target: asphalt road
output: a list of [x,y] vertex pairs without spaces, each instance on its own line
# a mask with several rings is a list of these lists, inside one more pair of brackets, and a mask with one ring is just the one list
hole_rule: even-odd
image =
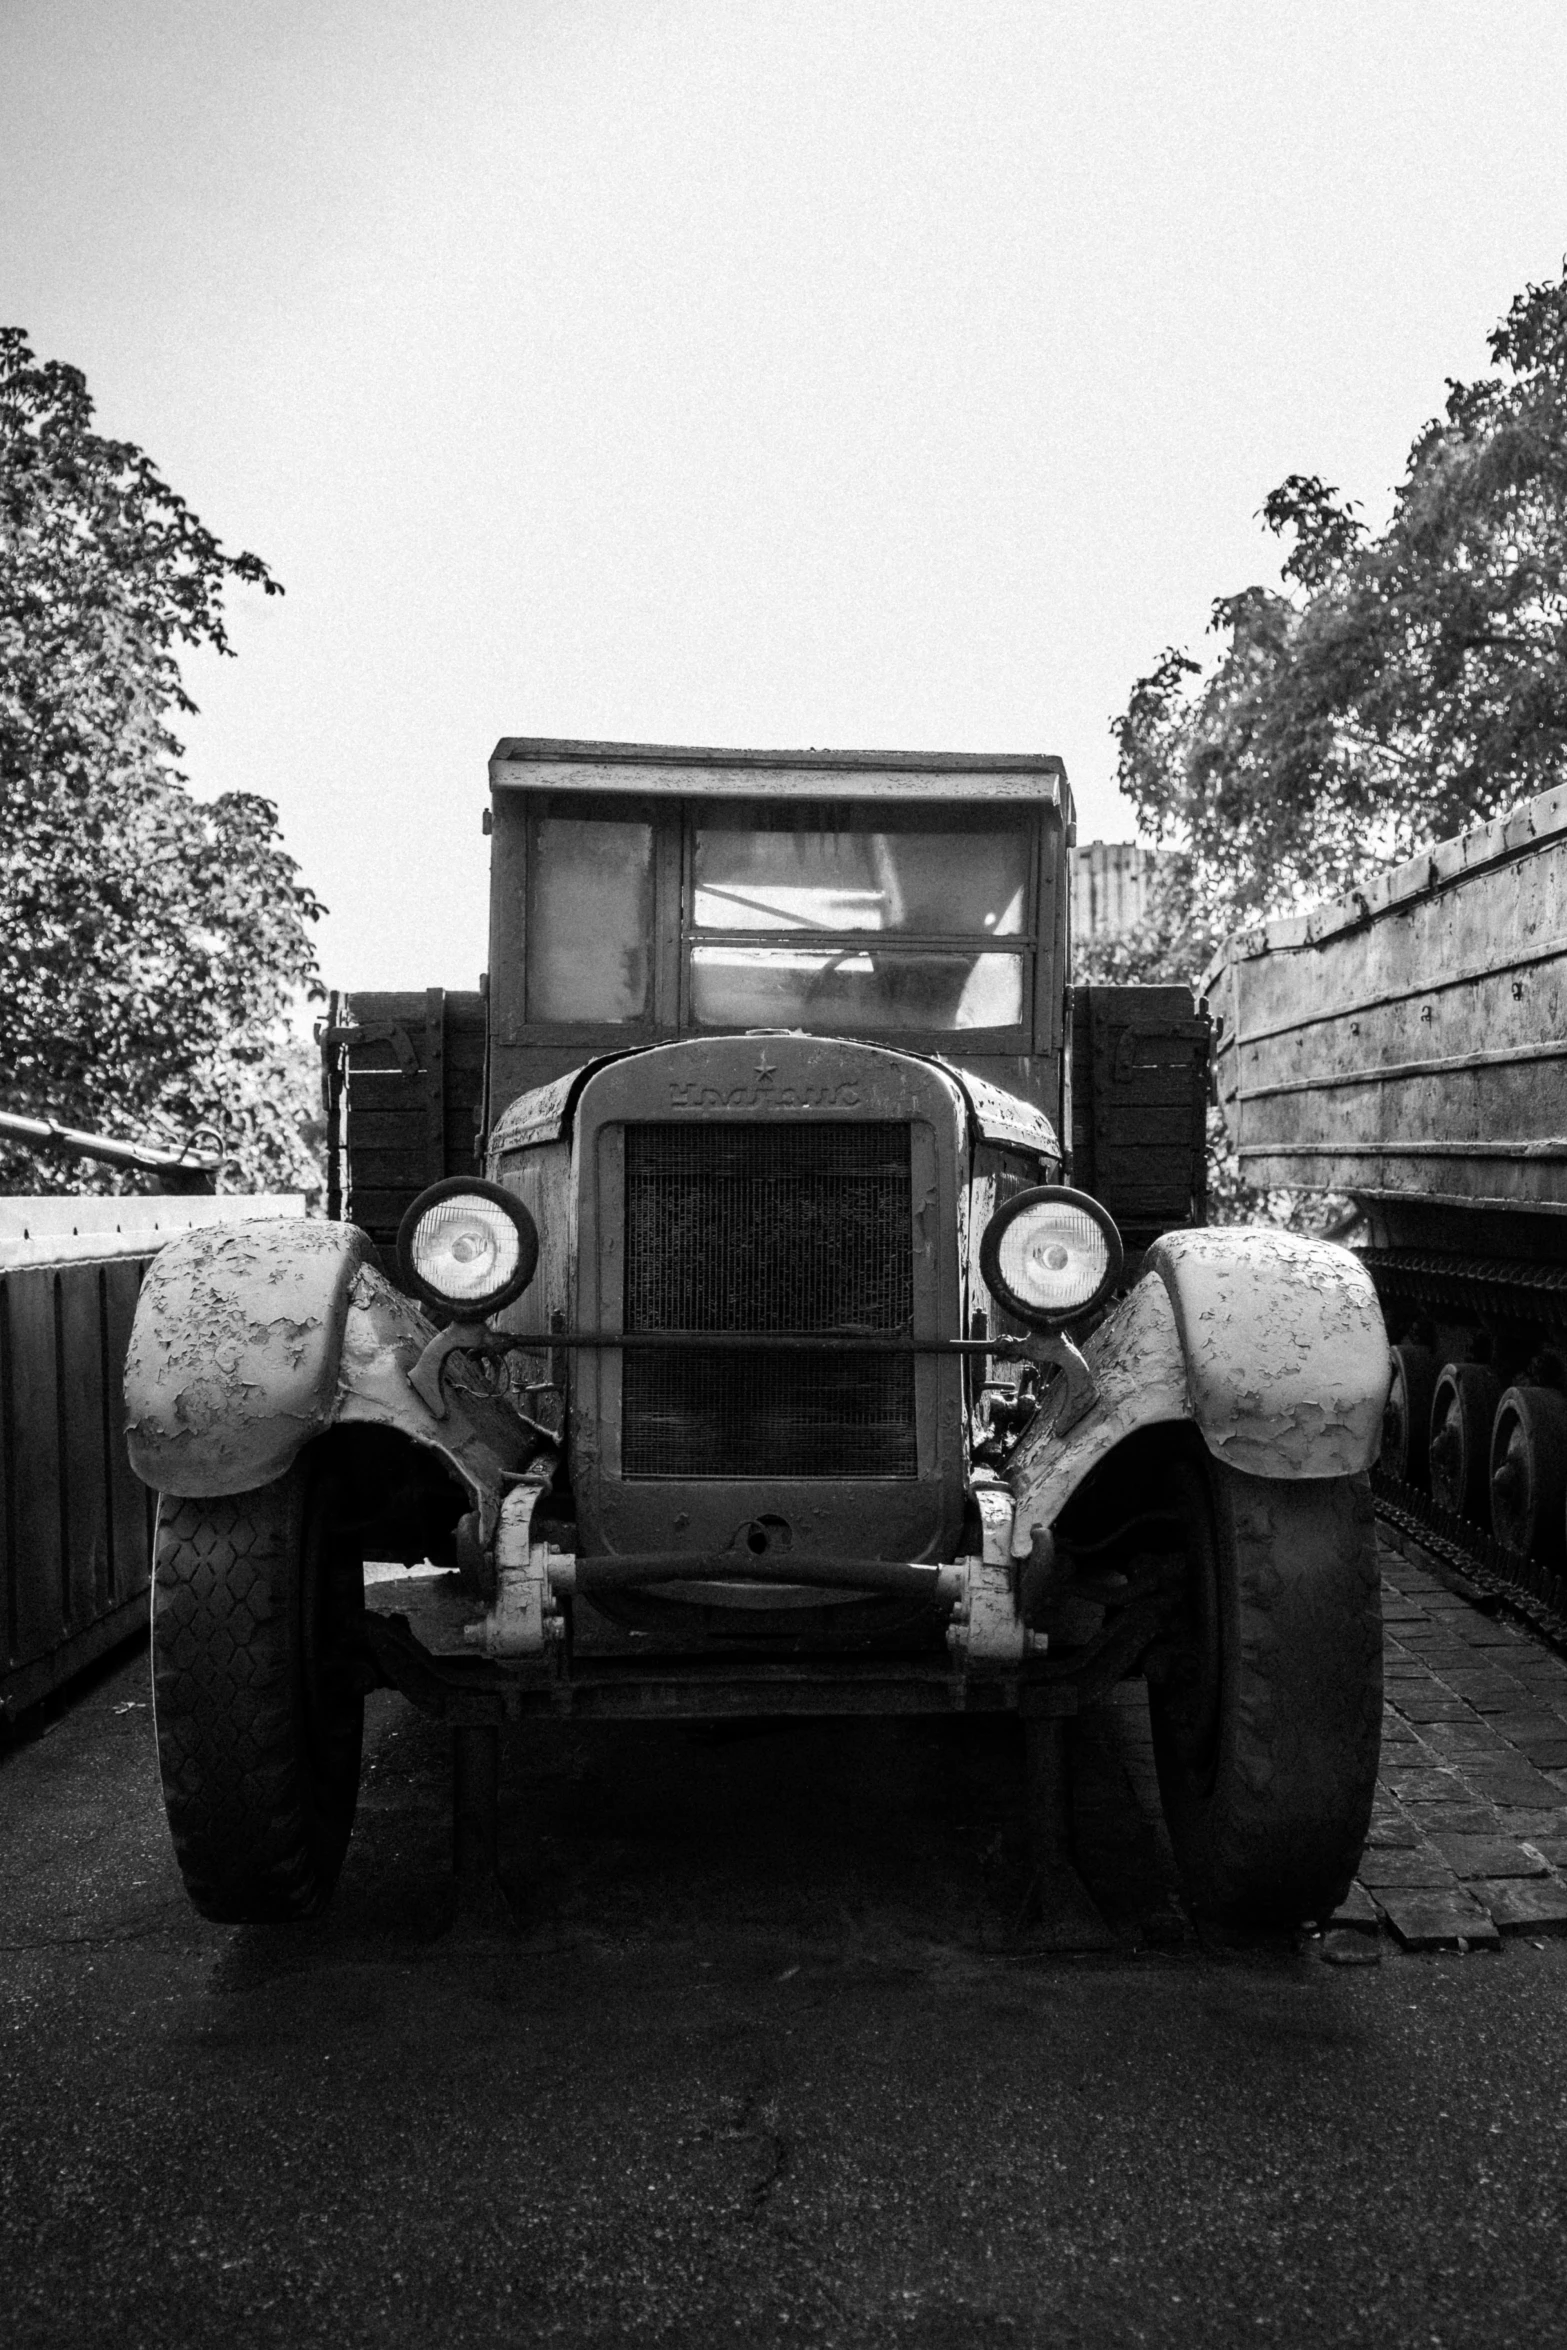
[[993,1728],[888,1724],[717,1737],[674,1729],[528,1732],[507,1747],[504,1843],[516,1922],[455,1914],[448,1874],[445,1742],[397,1698],[372,1699],[372,1755],[348,1870],[329,1916],[304,1930],[213,1929],[185,1908],[161,1821],[141,1660],[111,1670],[35,1739],[0,1754],[0,2336],[9,2349],[110,2342],[118,2346],[825,2343],[829,2344],[1550,2344],[1567,2332],[1567,1942],[1511,1937],[1498,1953],[1408,1955],[1382,1939],[1380,1964],[1325,1965],[1321,1945],[1205,1946],[1185,1918],[1147,1798],[1135,1708],[1096,1723],[1085,1745],[1081,1817],[1096,1889],[1118,1937],[1106,1956],[1042,1956],[1013,1931],[1026,1881],[1016,1747]]

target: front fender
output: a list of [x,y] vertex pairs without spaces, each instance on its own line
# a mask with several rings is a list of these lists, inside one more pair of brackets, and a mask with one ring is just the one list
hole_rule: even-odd
[[135,1474],[158,1491],[193,1497],[245,1492],[283,1476],[305,1444],[337,1423],[391,1426],[442,1456],[472,1492],[486,1521],[498,1505],[504,1470],[522,1465],[528,1448],[519,1428],[512,1442],[506,1408],[454,1395],[439,1421],[408,1384],[408,1373],[435,1330],[378,1270],[370,1240],[352,1225],[280,1219],[197,1229],[171,1242],[152,1260],[138,1300],[124,1374],[128,1449]]
[[1289,1480],[1346,1476],[1368,1470],[1377,1456],[1390,1376],[1389,1344],[1374,1286],[1359,1259],[1346,1249],[1277,1229],[1219,1227],[1171,1233],[1156,1243],[1147,1260],[1170,1294],[1185,1360],[1191,1411],[1213,1455],[1247,1474]]
[[1049,1406],[1021,1443],[1006,1473],[1015,1501],[1013,1555],[1027,1556],[1035,1529],[1047,1530],[1091,1469],[1139,1427],[1183,1421],[1194,1423],[1213,1456],[1250,1475],[1295,1480],[1353,1475],[1369,1468],[1376,1456],[1389,1379],[1388,1343],[1374,1289],[1358,1259],[1342,1248],[1269,1229],[1222,1227],[1167,1235],[1150,1250],[1142,1280],[1083,1346],[1097,1388],[1096,1402],[1064,1435],[1056,1436]]
[[1168,1291],[1156,1275],[1146,1273],[1131,1293],[1086,1341],[1083,1350],[1094,1379],[1096,1400],[1063,1436],[1056,1436],[1050,1405],[1024,1436],[1005,1473],[1014,1497],[1012,1548],[1014,1557],[1027,1557],[1035,1531],[1048,1531],[1066,1502],[1092,1469],[1139,1427],[1190,1418],[1183,1352]]

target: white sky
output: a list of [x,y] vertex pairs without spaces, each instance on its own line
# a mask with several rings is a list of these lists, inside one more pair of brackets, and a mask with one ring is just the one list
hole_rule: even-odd
[[1558,0],[1138,7],[989,0],[0,0],[0,315],[88,373],[103,430],[138,441],[227,544],[261,552],[289,593],[232,605],[237,662],[195,664],[187,765],[197,791],[261,790],[331,915],[320,941],[331,984],[473,986],[485,952],[485,758],[502,732],[704,743],[1057,751],[1074,779],[1082,836],[1126,837],[1107,722],[1167,641],[1199,641],[1213,596],[1277,572],[1255,511],[1285,472],[1318,470],[1377,513],[1445,379],[1485,365],[1484,334],[1525,280],[1555,275],[1567,244],[1567,11]]

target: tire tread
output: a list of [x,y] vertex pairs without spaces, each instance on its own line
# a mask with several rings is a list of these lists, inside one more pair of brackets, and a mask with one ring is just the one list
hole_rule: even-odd
[[322,1802],[310,1769],[299,1686],[298,1601],[300,1529],[307,1498],[300,1470],[273,1484],[244,1494],[191,1500],[165,1496],[159,1509],[152,1631],[154,1711],[165,1804],[178,1863],[192,1902],[206,1916],[223,1923],[303,1919],[322,1908],[338,1875],[354,1806]]
[[1379,1763],[1382,1704],[1382,1634],[1374,1507],[1366,1477],[1290,1482],[1248,1477],[1215,1464],[1211,1476],[1221,1547],[1229,1540],[1234,1580],[1230,1623],[1235,1640],[1213,1787],[1200,1795],[1187,1783],[1154,1722],[1167,1820],[1194,1906],[1227,1923],[1274,1926],[1327,1917],[1345,1896],[1364,1848]]

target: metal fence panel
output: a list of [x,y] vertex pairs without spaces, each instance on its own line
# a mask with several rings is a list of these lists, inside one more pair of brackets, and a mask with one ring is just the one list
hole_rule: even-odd
[[122,1371],[135,1299],[148,1256],[121,1256],[110,1260],[21,1265],[0,1271],[0,1698],[7,1718],[30,1707],[136,1628],[145,1608],[150,1568],[153,1497],[133,1478],[124,1445]]
[[105,1365],[112,1379],[106,1403],[106,1424],[109,1432],[107,1481],[109,1545],[109,1602],[116,1605],[139,1599],[149,1581],[154,1498],[132,1471],[123,1435],[124,1419],[122,1376],[145,1261],[121,1259],[105,1263],[101,1269]]

